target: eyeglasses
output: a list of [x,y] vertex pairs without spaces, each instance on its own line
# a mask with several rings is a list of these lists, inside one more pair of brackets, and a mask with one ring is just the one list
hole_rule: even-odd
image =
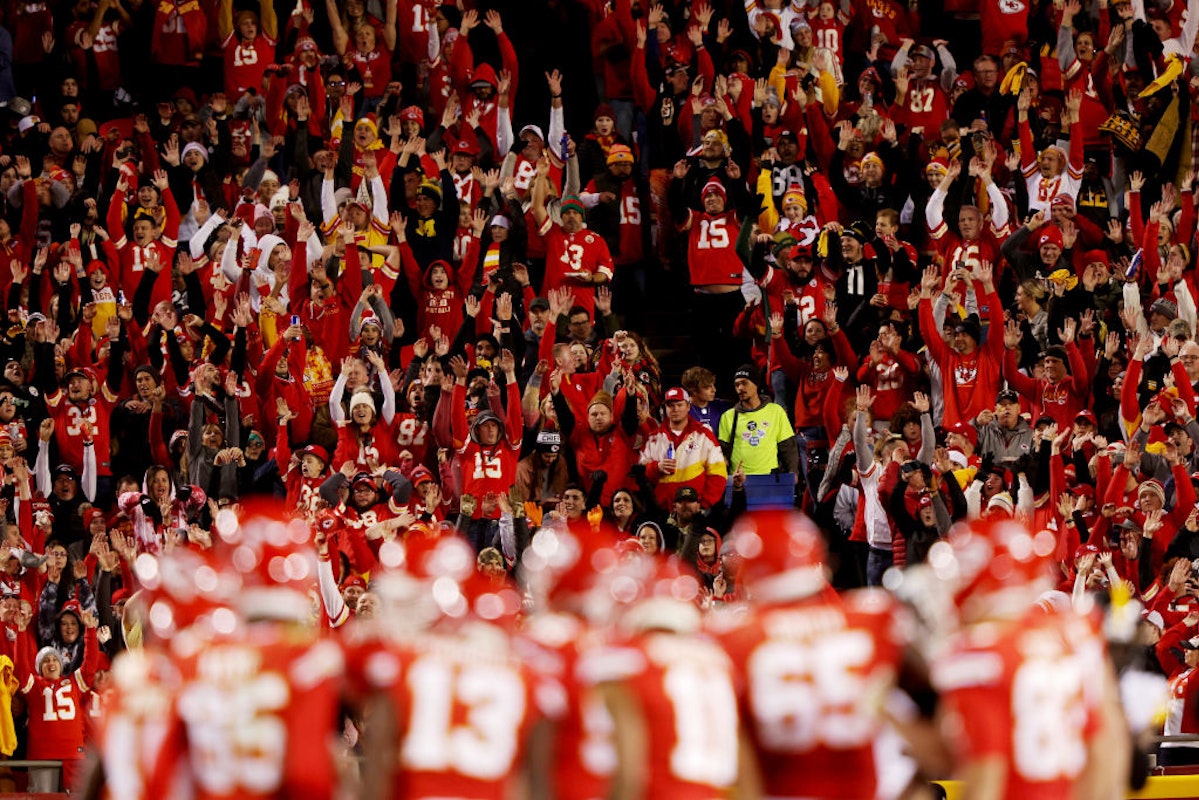
[[342,81],[327,81],[327,86],[334,87],[346,87],[346,81]]

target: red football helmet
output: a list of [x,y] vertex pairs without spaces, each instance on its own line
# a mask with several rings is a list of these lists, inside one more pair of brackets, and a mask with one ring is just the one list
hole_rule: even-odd
[[415,537],[409,539],[405,562],[407,571],[412,575],[424,581],[441,616],[449,620],[472,618],[499,624],[511,623],[521,608],[522,596],[508,583],[496,583],[477,571],[475,552],[465,540],[457,536],[448,536],[435,539]]
[[743,561],[742,574],[752,597],[760,599],[793,599],[812,595],[826,588],[825,562],[827,557],[826,543],[816,525],[806,516],[796,511],[779,509],[749,512],[738,517],[729,533],[735,554]]
[[586,537],[579,537],[569,531],[546,527],[538,532],[522,557],[522,565],[536,600],[558,608],[576,605],[595,589],[604,576],[615,570],[621,557],[605,529]]
[[240,576],[223,564],[214,550],[200,550],[190,547],[177,547],[159,554],[141,553],[132,566],[142,588],[129,602],[135,613],[145,613],[144,628],[150,635],[166,641],[189,628],[203,637],[213,632],[230,633],[236,625],[236,616],[231,606],[242,585]]
[[317,582],[317,560],[311,527],[307,523],[288,514],[279,500],[263,500],[242,505],[238,515],[228,508],[219,512],[214,522],[214,544],[241,578],[243,587],[237,598],[237,606],[248,618],[306,619],[313,608],[307,590]]
[[969,620],[995,613],[1020,613],[1032,607],[1040,593],[1049,586],[1052,557],[1056,549],[1056,538],[1052,532],[1045,530],[1033,532],[1010,517],[978,520],[951,528],[947,542],[936,544],[930,551],[928,560],[936,575],[949,583],[953,590],[953,601],[964,619]]
[[683,568],[678,558],[673,557],[664,559],[637,559],[624,562],[621,570],[606,582],[612,600],[627,606],[620,618],[619,625],[629,631],[665,630],[680,633],[690,633],[698,630],[703,622],[699,604],[703,597],[699,581],[693,573]]

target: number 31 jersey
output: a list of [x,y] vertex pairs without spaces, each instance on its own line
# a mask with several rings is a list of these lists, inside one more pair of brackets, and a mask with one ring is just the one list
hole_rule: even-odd
[[872,745],[880,731],[882,703],[894,683],[905,641],[898,607],[884,592],[869,590],[838,597],[830,592],[788,605],[764,605],[752,610],[750,618],[719,636],[737,669],[742,714],[760,763],[765,794],[772,797],[839,798],[875,797],[877,779]]
[[957,748],[956,764],[996,756],[1008,762],[1008,774],[1004,797],[1025,800],[1072,798],[1075,785],[1087,765],[1088,743],[1102,724],[1099,711],[1101,682],[1105,669],[1103,644],[1084,617],[1045,613],[1038,610],[1023,619],[975,625],[963,633],[946,658],[939,659],[932,672],[933,686],[939,691],[946,710],[943,737]]

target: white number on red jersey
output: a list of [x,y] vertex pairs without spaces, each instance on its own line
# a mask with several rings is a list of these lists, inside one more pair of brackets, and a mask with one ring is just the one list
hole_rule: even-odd
[[89,405],[85,413],[81,411],[78,406],[72,404],[67,406],[68,424],[66,430],[68,435],[73,436],[81,436],[83,431],[82,423],[86,420],[91,426],[94,432],[98,426],[98,422],[95,406]]
[[521,191],[527,190],[531,185],[532,180],[536,174],[536,168],[534,164],[530,162],[521,160],[518,164],[514,176],[514,186]]
[[259,795],[275,791],[282,785],[287,742],[286,724],[274,713],[288,707],[290,692],[286,679],[276,673],[263,673],[227,683],[199,680],[187,686],[179,699],[179,712],[187,724],[189,748],[195,780],[207,791],[220,795],[229,795],[239,788]]
[[874,655],[874,642],[866,631],[844,631],[804,644],[788,641],[767,641],[755,649],[748,662],[751,706],[758,735],[765,746],[775,750],[806,751],[817,745],[844,748],[869,744],[875,721],[860,709],[860,704],[868,701],[862,679],[852,671],[867,667]]
[[839,33],[836,28],[823,28],[817,31],[817,46],[831,50],[835,53],[839,52],[840,46]]
[[419,33],[425,31],[428,23],[427,12],[422,2],[418,0],[412,7],[413,19],[411,31],[414,33]]
[[253,65],[258,63],[258,54],[255,47],[242,47],[240,45],[234,48],[234,56],[233,60],[234,66],[239,66]]
[[664,674],[664,687],[674,710],[676,742],[670,757],[671,773],[680,780],[717,786],[731,786],[737,775],[737,748],[728,744],[737,729],[736,700],[727,673],[698,664],[674,664]]
[[426,425],[414,418],[409,417],[400,421],[397,433],[397,443],[402,446],[406,446],[411,445],[420,446],[424,444],[427,429]]
[[483,452],[476,452],[475,461],[475,467],[473,475],[474,479],[478,480],[482,480],[486,478],[498,479],[502,477],[502,460],[497,456],[489,456],[485,458]]
[[581,245],[573,244],[569,244],[565,248],[560,260],[565,264],[570,271],[577,272],[582,270],[582,257],[585,251]]
[[167,33],[186,34],[187,30],[184,24],[184,19],[182,14],[172,11],[163,22],[161,29],[161,33]]
[[932,87],[910,90],[910,110],[917,113],[931,112],[934,104],[936,90]]
[[48,722],[73,720],[76,716],[76,707],[72,693],[72,686],[68,683],[63,683],[56,690],[49,686],[43,689],[44,707],[43,720]]
[[1087,712],[1083,692],[1084,673],[1078,659],[1070,657],[1054,658],[1030,658],[1018,668],[1013,679],[1011,696],[1013,720],[1012,736],[1015,769],[1029,781],[1050,781],[1078,776],[1086,765],[1087,748],[1083,733]]
[[699,249],[720,249],[728,247],[730,239],[727,227],[727,220],[723,218],[708,219],[701,219],[700,237],[697,245]]
[[415,661],[409,671],[407,683],[412,704],[408,730],[401,749],[402,762],[407,769],[438,772],[451,771],[481,780],[497,780],[510,773],[517,752],[519,731],[526,712],[525,688],[520,676],[509,668],[490,664],[451,665],[430,656]]
[[891,391],[899,391],[903,385],[903,375],[898,362],[888,364],[884,364],[880,363],[876,368],[876,392]]
[[620,206],[620,220],[621,224],[640,225],[642,220],[638,196],[627,196],[623,200]]
[[613,741],[614,725],[611,716],[602,701],[591,691],[583,696],[581,708],[581,726],[583,730],[583,736],[580,743],[580,759],[585,768],[593,775],[610,775],[615,771],[617,764],[617,756]]
[[816,302],[814,297],[807,294],[803,294],[798,298],[799,316],[799,323],[800,327],[804,326],[810,321],[817,318]]

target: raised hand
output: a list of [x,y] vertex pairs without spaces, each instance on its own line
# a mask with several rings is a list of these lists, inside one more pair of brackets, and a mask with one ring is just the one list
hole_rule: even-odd
[[865,412],[871,409],[876,398],[869,386],[864,385],[857,387],[855,394],[855,409],[860,412]]

